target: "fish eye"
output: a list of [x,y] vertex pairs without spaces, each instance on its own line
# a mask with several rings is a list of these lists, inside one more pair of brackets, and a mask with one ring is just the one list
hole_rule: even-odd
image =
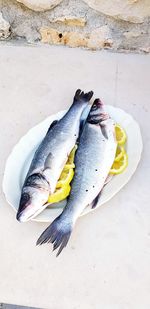
[[22,195],[22,199],[25,203],[29,201],[30,199],[30,195],[27,193],[23,193]]
[[92,107],[93,110],[97,109],[97,106],[95,102]]
[[22,209],[23,210],[29,205],[30,201],[30,195],[27,193],[23,193],[21,197],[20,204],[20,206]]

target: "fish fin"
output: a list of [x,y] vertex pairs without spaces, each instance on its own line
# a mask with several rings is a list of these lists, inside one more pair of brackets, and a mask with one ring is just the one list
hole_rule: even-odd
[[85,93],[79,89],[77,89],[77,90],[74,97],[74,104],[83,102],[87,102],[90,101],[93,95],[93,91],[91,91],[87,93]]
[[111,181],[112,177],[111,175],[108,175],[106,179],[103,187],[96,197],[92,202],[91,204],[91,208],[94,209],[97,205],[98,202],[100,198],[104,187]]
[[104,186],[106,186],[111,180],[113,176],[113,175],[108,174],[108,175],[105,181]]
[[107,140],[108,138],[108,136],[106,130],[105,125],[100,125],[101,131],[103,135]]
[[62,214],[56,218],[41,235],[37,241],[36,245],[41,245],[47,243],[52,243],[53,245],[53,250],[59,248],[59,249],[56,256],[58,256],[67,244],[69,240],[73,228],[73,224],[65,221],[64,216],[63,218]]
[[47,132],[48,134],[50,130],[57,124],[58,120],[54,120],[49,127]]
[[53,157],[52,153],[49,153],[49,154],[46,159],[44,165],[44,169],[45,171],[48,167],[48,170],[51,166],[51,164]]
[[99,200],[101,196],[102,190],[101,190],[96,197],[92,202],[91,204],[91,208],[94,209],[96,207]]

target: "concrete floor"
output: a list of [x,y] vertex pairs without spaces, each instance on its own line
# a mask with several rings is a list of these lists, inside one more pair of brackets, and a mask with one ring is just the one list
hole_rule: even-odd
[[[33,307],[18,306],[14,305],[1,303],[0,305],[0,309],[33,309]],[[35,307],[34,309],[36,309]]]
[[[150,129],[150,60],[150,56],[94,52],[57,47],[42,47],[0,46],[0,148],[0,183],[3,177],[5,162],[13,147],[18,141],[29,129],[49,115],[69,107],[74,92],[79,86],[85,90],[94,89],[95,97],[100,96],[104,102],[121,108],[133,115],[140,125],[142,133],[144,148],[141,161],[136,172],[129,183],[107,203],[92,213],[81,218],[77,224],[67,247],[58,259],[53,255],[51,245],[35,247],[36,240],[48,224],[33,222],[21,224],[15,220],[15,213],[6,201],[2,192],[0,194],[0,275],[0,302],[6,303],[51,309],[136,309],[150,309],[150,303],[150,204],[150,191],[149,187],[150,179],[150,139],[149,135]],[[10,305],[2,305],[3,309],[10,308]]]

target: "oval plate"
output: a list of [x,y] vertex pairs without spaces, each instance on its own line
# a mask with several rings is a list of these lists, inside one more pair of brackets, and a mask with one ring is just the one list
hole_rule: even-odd
[[[18,143],[13,149],[7,160],[5,170],[3,181],[3,191],[5,195],[7,201],[12,207],[16,212],[18,207],[21,192],[21,188],[28,170],[35,151],[38,146],[44,137],[51,123],[56,119],[60,119],[64,115],[66,111],[62,111],[58,113],[50,116],[40,123],[28,131],[26,135],[22,137]],[[136,169],[141,157],[142,147],[142,139],[140,130],[139,126],[132,116],[127,113],[121,109],[108,105],[106,105],[106,109],[111,117],[125,129],[127,136],[127,141],[126,148],[128,156],[128,167],[123,173],[113,177],[111,181],[107,184],[103,190],[103,193],[99,202],[96,208],[97,208],[112,198],[129,180],[134,173]],[[31,220],[41,222],[50,222],[53,220],[61,213],[62,209],[65,205],[66,201],[54,204],[47,208],[40,214]],[[89,206],[83,211],[82,216],[93,210]]]

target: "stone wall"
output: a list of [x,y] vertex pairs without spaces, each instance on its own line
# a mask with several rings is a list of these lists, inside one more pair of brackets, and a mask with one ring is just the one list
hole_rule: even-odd
[[65,45],[72,47],[82,47],[94,50],[101,49],[108,49],[122,51],[150,52],[150,0],[64,0],[0,0],[0,40],[4,40],[23,39],[29,43],[41,42],[50,44]]

